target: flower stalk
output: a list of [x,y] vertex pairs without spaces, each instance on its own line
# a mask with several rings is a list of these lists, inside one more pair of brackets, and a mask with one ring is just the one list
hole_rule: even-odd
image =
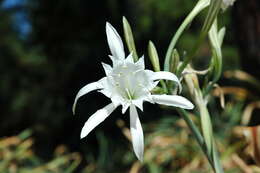
[[177,76],[180,76],[183,71],[188,64],[196,55],[199,50],[202,43],[206,37],[212,25],[216,18],[221,7],[222,0],[211,0],[209,5],[209,9],[204,23],[200,33],[199,37],[194,45],[193,49],[190,52],[185,58],[183,62],[180,66],[177,72]]
[[167,50],[166,57],[165,55],[164,67],[164,71],[169,71],[170,65],[170,60],[172,53],[173,49],[175,48],[176,44],[183,32],[189,25],[198,14],[209,5],[210,1],[211,0],[199,0],[198,2],[193,9],[189,14],[184,20],[176,32],[171,40],[171,41]]
[[[209,112],[207,106],[207,101],[203,96],[202,92],[200,88],[198,78],[196,74],[192,73],[184,76],[185,81],[188,87],[189,92],[198,110],[200,117],[201,128],[203,137],[204,143],[202,143],[202,140],[196,137],[196,139],[207,157],[212,166],[216,173],[222,173],[223,171],[218,154],[216,147],[211,120]],[[196,131],[193,130],[194,128],[191,129],[195,135],[195,137],[198,133],[197,129]],[[188,66],[187,69],[191,70],[191,66]]]

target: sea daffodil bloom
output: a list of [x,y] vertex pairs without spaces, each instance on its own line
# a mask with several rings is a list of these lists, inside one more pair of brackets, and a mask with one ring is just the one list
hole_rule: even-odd
[[92,115],[86,122],[82,129],[80,137],[83,138],[99,124],[103,121],[121,104],[123,115],[130,106],[130,130],[132,138],[133,149],[138,159],[141,161],[143,160],[144,140],[142,127],[138,115],[136,107],[143,111],[143,102],[146,101],[151,103],[155,103],[187,109],[193,109],[193,104],[184,97],[176,95],[155,95],[151,94],[151,90],[157,85],[159,80],[170,80],[176,82],[180,87],[180,83],[178,79],[173,73],[167,72],[154,72],[150,70],[145,70],[144,60],[143,56],[135,63],[131,54],[126,57],[124,52],[123,43],[117,31],[107,22],[106,27],[107,40],[112,54],[110,57],[113,64],[112,68],[109,64],[102,63],[106,76],[98,81],[88,84],[79,90],[78,94],[76,96],[73,107],[73,112],[75,115],[75,109],[78,99],[82,96],[94,90],[98,90],[106,96],[110,98],[112,102]]

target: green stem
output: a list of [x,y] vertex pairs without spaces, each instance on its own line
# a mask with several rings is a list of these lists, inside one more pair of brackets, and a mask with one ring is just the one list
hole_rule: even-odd
[[172,53],[173,50],[178,40],[185,29],[192,21],[196,16],[198,14],[205,8],[208,6],[209,2],[209,0],[200,0],[189,14],[184,20],[183,22],[178,29],[173,37],[167,50],[167,51],[164,63],[164,71],[169,71],[169,66],[170,60]]
[[216,145],[215,144],[215,140],[213,143],[213,157],[215,172],[218,173],[224,173],[224,171],[220,162],[219,156]]
[[208,95],[208,94],[212,89],[213,88],[216,81],[211,81],[207,86],[203,92],[203,95],[204,97]]
[[207,151],[207,150],[204,139],[200,132],[193,122],[189,117],[189,116],[185,110],[183,109],[177,109],[177,110],[182,117],[185,121],[186,122],[198,143],[200,147],[204,153],[213,169],[214,169],[214,165],[213,161],[210,156],[208,152]]
[[202,43],[207,35],[214,21],[217,16],[218,12],[219,12],[222,1],[223,0],[210,0],[212,1],[210,4],[207,16],[202,28],[201,32],[199,36],[199,38],[191,51],[191,53],[185,58],[183,62],[179,68],[177,72],[177,76],[181,76],[180,75],[187,65],[193,58],[197,53],[199,49],[200,48]]

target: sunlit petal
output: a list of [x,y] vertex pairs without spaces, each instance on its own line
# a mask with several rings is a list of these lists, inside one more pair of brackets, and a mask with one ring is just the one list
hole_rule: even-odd
[[133,148],[135,153],[137,157],[140,161],[143,161],[143,156],[144,144],[144,140],[142,127],[140,122],[136,108],[134,105],[131,105],[130,108],[130,128],[132,139]]
[[187,99],[181,96],[175,95],[152,95],[152,97],[155,103],[162,104],[164,105],[177,107],[185,109],[193,109],[194,107],[194,105]]
[[90,132],[98,125],[102,122],[114,111],[116,107],[115,108],[114,104],[110,103],[110,104],[101,109],[96,112],[88,119],[84,125],[84,126],[81,131],[80,137],[83,138],[89,134],[89,132]]
[[125,57],[124,49],[122,40],[121,39],[121,38],[114,27],[109,23],[107,21],[106,25],[106,29],[107,39],[109,46],[111,52],[114,57],[118,59],[124,59]]
[[170,80],[176,82],[178,84],[180,92],[182,89],[182,87],[179,80],[177,76],[170,72],[165,71],[161,71],[159,72],[154,72],[153,76],[153,80]]

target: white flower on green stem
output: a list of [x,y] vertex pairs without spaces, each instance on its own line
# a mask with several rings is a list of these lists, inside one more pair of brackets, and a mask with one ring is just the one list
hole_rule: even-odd
[[108,44],[112,55],[110,57],[113,64],[112,68],[109,64],[102,63],[106,76],[98,81],[88,84],[79,90],[78,94],[76,96],[73,106],[73,113],[75,114],[76,103],[80,97],[94,90],[98,90],[106,96],[111,99],[111,103],[94,113],[86,122],[82,129],[80,137],[83,138],[89,134],[95,127],[103,121],[121,104],[123,115],[130,106],[130,130],[132,138],[133,149],[138,159],[141,161],[143,160],[144,140],[142,127],[138,115],[136,107],[143,111],[143,103],[144,101],[161,104],[169,106],[174,106],[186,109],[193,109],[193,104],[184,97],[176,95],[155,95],[151,94],[151,90],[157,85],[159,80],[170,80],[176,82],[180,87],[180,83],[178,79],[173,73],[167,72],[154,72],[150,70],[145,70],[144,62],[144,58],[142,57],[135,63],[131,54],[125,57],[125,54],[122,41],[116,30],[108,23],[106,23],[106,31]]

